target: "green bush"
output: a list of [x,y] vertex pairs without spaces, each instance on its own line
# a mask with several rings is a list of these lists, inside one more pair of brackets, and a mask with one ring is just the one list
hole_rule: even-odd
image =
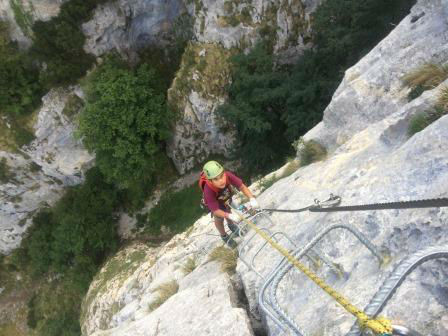
[[13,117],[18,117],[27,114],[39,105],[42,89],[38,82],[39,74],[39,70],[33,63],[32,59],[27,55],[19,50],[16,44],[12,43],[9,39],[7,25],[0,21],[0,109],[1,113],[5,113]]
[[305,166],[317,161],[320,161],[326,158],[327,153],[325,147],[313,140],[305,141],[301,139],[294,143],[295,145],[299,156],[300,166]]
[[[79,323],[80,305],[94,275],[109,254],[115,252],[118,245],[117,224],[116,213],[120,205],[119,194],[114,186],[105,182],[104,178],[97,168],[93,168],[86,173],[86,179],[85,184],[70,188],[52,209],[44,209],[33,218],[33,223],[22,242],[22,246],[14,255],[14,263],[27,274],[33,276],[33,283],[42,283],[37,288],[35,294],[29,304],[28,325],[35,330],[38,335],[80,335],[80,327]],[[46,281],[49,274],[54,280]],[[55,279],[54,274],[58,275]]]
[[114,214],[118,206],[118,193],[112,185],[106,183],[97,168],[87,172],[85,184],[71,188],[51,210],[43,210],[34,217],[33,224],[29,230],[22,244],[27,262],[33,274],[41,274],[53,270],[65,272],[72,267],[76,267],[79,263],[99,266],[106,256],[118,246],[118,237],[116,231],[117,219]]
[[285,109],[285,100],[288,93],[283,86],[286,74],[274,70],[273,59],[265,43],[258,43],[248,55],[240,54],[231,59],[234,67],[232,83],[229,89],[229,99],[227,103],[219,107],[218,114],[222,116],[236,128],[238,142],[233,154],[242,160],[243,165],[252,175],[270,170],[287,155],[291,153],[289,144],[284,135],[287,127],[282,119]]
[[46,64],[46,69],[41,74],[40,82],[48,89],[55,86],[73,83],[85,74],[88,69],[92,66],[94,59],[93,55],[86,54],[83,48],[85,41],[85,37],[81,29],[81,24],[90,19],[97,4],[106,2],[106,0],[71,0],[62,4],[59,15],[48,21],[39,21],[35,22],[32,28],[33,32],[33,45],[31,49],[32,55],[41,62]]
[[155,301],[148,305],[148,310],[151,312],[158,308],[160,306],[172,296],[178,292],[179,286],[176,280],[172,280],[161,284],[155,289],[152,291],[158,293],[158,297]]
[[12,174],[7,163],[6,158],[2,158],[0,161],[0,183],[8,183],[12,176]]
[[422,130],[428,126],[429,124],[427,117],[427,115],[423,113],[419,113],[411,118],[411,119],[408,126],[408,132],[407,132],[409,137]]
[[61,335],[72,336],[79,336],[81,333],[79,321],[78,322],[81,302],[86,291],[80,291],[77,287],[73,285],[74,281],[68,276],[63,276],[50,282],[44,282],[39,289],[39,293],[34,294],[28,304],[28,315],[27,322],[29,327],[35,330],[37,335],[48,336],[57,336]]
[[[71,188],[52,209],[43,210],[34,217],[33,223],[22,242],[22,246],[14,257],[16,264],[28,274],[32,275],[37,283],[41,281],[43,285],[38,287],[34,297],[29,305],[28,325],[35,328],[38,335],[80,335],[79,316],[82,299],[85,294],[94,275],[107,256],[114,252],[118,245],[118,236],[116,231],[117,221],[116,212],[119,206],[119,194],[113,185],[108,184],[97,168],[93,168],[86,173],[86,180],[85,184]],[[45,280],[48,275],[57,273],[58,277],[50,282]]]
[[148,222],[146,230],[150,233],[159,233],[162,225],[168,228],[173,233],[177,233],[182,232],[196,221],[204,213],[200,207],[200,201],[202,197],[202,193],[196,183],[177,192],[165,192],[156,206],[149,211]]
[[168,137],[173,115],[166,107],[163,85],[153,69],[144,64],[135,69],[129,69],[116,57],[110,57],[89,78],[86,85],[87,101],[86,107],[80,114],[79,130],[85,145],[89,150],[95,152],[97,165],[109,181],[113,182],[122,187],[128,186],[133,181],[152,180],[160,168],[157,163],[159,157],[163,156],[163,141]]
[[407,135],[410,137],[416,133],[421,131],[444,115],[448,114],[448,110],[446,110],[441,106],[437,105],[437,106],[422,113],[417,114],[411,118],[408,126],[408,130]]
[[307,50],[297,63],[287,71],[278,66],[274,67],[275,63],[270,53],[269,38],[269,30],[263,28],[260,34],[268,37],[264,44],[258,44],[248,55],[240,54],[233,59],[234,66],[232,83],[229,89],[229,101],[217,110],[226,120],[235,126],[238,146],[235,151],[235,157],[242,160],[244,166],[251,170],[251,176],[270,170],[282,162],[289,153],[290,144],[305,133],[322,119],[322,114],[341,80],[346,69],[354,64],[382,39],[409,11],[416,0],[400,0],[396,1],[382,0],[326,0],[313,13],[313,35],[314,48]]

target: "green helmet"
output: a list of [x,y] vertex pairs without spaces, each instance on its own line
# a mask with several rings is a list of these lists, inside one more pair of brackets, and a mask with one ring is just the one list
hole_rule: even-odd
[[224,171],[224,169],[218,162],[214,161],[209,161],[204,165],[203,170],[206,177],[206,178],[210,180],[217,177],[218,176]]

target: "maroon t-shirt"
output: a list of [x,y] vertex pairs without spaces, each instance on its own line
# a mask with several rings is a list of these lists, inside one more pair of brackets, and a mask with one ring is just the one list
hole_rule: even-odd
[[[212,213],[217,210],[220,209],[224,211],[229,212],[226,208],[224,204],[217,199],[222,192],[224,192],[227,187],[223,189],[216,194],[206,183],[203,190],[204,195],[204,199],[209,209]],[[225,173],[227,176],[227,184],[234,186],[239,189],[243,183],[241,179],[230,172],[226,171]]]

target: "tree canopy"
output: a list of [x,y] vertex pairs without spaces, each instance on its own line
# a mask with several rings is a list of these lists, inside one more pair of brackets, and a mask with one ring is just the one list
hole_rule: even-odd
[[80,133],[87,148],[96,153],[97,164],[108,180],[122,186],[127,186],[130,182],[151,177],[157,170],[157,156],[162,154],[163,142],[168,136],[173,114],[166,108],[165,97],[161,83],[155,71],[146,63],[134,69],[128,68],[116,58],[108,58],[90,77],[86,86],[87,96],[87,106],[80,116]]

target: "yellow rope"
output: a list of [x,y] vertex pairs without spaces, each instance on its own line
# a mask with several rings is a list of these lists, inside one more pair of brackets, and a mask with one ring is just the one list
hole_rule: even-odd
[[239,217],[248,225],[255,230],[255,232],[268,242],[271,246],[281,253],[287,260],[306,275],[340,304],[340,305],[357,318],[361,328],[368,328],[377,334],[382,335],[392,335],[392,325],[390,320],[384,318],[372,319],[368,317],[365,313],[350,303],[348,300],[327,284],[314,273],[301,263],[283,247],[276,242],[263,231],[259,229],[256,225],[238,213]]

